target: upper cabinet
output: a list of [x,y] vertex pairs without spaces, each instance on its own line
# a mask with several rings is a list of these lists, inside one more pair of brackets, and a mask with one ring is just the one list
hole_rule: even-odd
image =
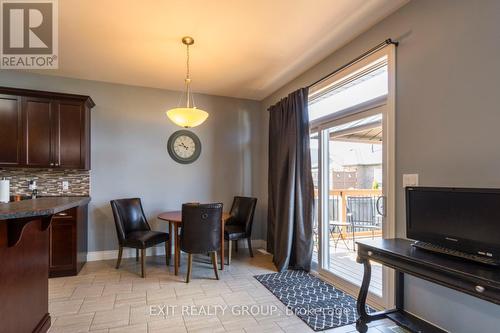
[[23,138],[22,131],[22,106],[21,97],[13,95],[8,95],[0,94],[0,165],[5,166],[20,166],[22,163],[22,142]]
[[25,141],[23,158],[26,165],[33,167],[44,167],[53,166],[53,160],[51,155],[52,151],[52,125],[53,107],[50,99],[25,97],[23,100],[23,115],[24,137]]
[[81,103],[59,100],[54,104],[54,136],[55,140],[54,149],[54,163],[59,167],[65,168],[90,169],[90,131],[89,114]]
[[39,168],[90,169],[90,110],[95,105],[91,98],[86,96],[8,88],[0,88],[0,167],[28,167]]

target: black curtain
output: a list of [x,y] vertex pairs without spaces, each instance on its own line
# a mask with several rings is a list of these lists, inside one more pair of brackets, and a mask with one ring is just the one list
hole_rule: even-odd
[[312,232],[313,226],[313,216],[314,190],[311,169],[308,105],[308,88],[302,88],[290,94],[279,102],[269,108],[269,161],[268,184],[268,251],[274,255],[274,262],[279,271],[290,269],[301,269],[309,272],[311,267],[313,244]]

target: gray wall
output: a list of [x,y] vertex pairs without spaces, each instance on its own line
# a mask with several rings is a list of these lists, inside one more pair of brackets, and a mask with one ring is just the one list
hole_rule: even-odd
[[[260,137],[259,130],[260,102],[204,95],[196,95],[197,105],[211,113],[205,124],[191,130],[200,137],[202,144],[202,154],[197,161],[189,165],[181,165],[171,160],[165,148],[169,135],[180,129],[167,119],[164,111],[178,104],[179,96],[178,92],[40,75],[10,71],[0,71],[0,85],[33,89],[65,92],[91,95],[97,106],[92,111],[92,150],[91,195],[89,230],[89,251],[117,249],[116,233],[108,200],[126,197],[141,197],[146,212],[153,227],[166,229],[166,224],[156,221],[156,216],[160,211],[180,209],[182,202],[223,202],[227,210],[235,194],[256,195],[255,184],[258,177],[257,159]],[[259,235],[261,223],[256,219],[255,235]]]
[[[500,151],[497,136],[500,119],[500,1],[416,0],[410,3],[264,100],[263,105],[264,109],[288,93],[312,82],[387,38],[393,38],[401,41],[397,51],[397,119],[396,124],[397,232],[398,236],[405,236],[405,217],[404,194],[402,187],[402,173],[420,173],[420,185],[494,187],[500,187]],[[496,332],[500,326],[500,306],[496,305],[413,278],[406,278],[406,307],[411,311],[453,332]],[[264,178],[267,162],[263,160],[260,167]],[[263,129],[267,127],[266,112],[263,110]]]

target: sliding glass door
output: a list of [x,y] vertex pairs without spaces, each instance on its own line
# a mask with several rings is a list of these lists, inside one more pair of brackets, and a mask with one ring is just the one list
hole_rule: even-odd
[[[363,267],[356,263],[356,240],[373,239],[381,239],[384,220],[382,211],[384,182],[383,177],[383,143],[382,114],[368,115],[361,113],[359,119],[347,122],[340,122],[336,125],[322,130],[324,142],[322,154],[326,157],[322,160],[321,169],[325,171],[321,180],[324,208],[324,213],[322,239],[324,246],[322,269],[356,286],[360,286],[363,274]],[[382,268],[375,263],[372,267],[372,277],[371,292],[382,298]]]
[[[391,237],[394,231],[394,222],[387,204],[393,200],[393,164],[389,161],[394,148],[391,144],[393,128],[390,98],[390,85],[388,55],[381,52],[343,73],[339,73],[338,77],[328,85],[314,89],[310,92],[311,144],[312,170],[315,187],[316,211],[314,234],[314,268],[341,288],[353,294],[357,293],[363,277],[363,267],[356,262],[356,242],[362,240],[374,240]],[[393,279],[390,272],[373,262],[369,300],[382,307],[390,306],[392,302],[391,284]]]

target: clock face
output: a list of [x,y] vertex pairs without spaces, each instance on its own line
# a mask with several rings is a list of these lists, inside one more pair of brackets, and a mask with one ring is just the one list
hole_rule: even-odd
[[168,141],[168,151],[171,157],[176,161],[180,163],[186,164],[194,162],[200,155],[201,151],[201,143],[198,137],[192,132],[185,130],[181,130],[176,132],[171,135]]
[[192,157],[195,152],[196,147],[195,146],[194,140],[190,137],[185,135],[181,135],[175,139],[173,145],[174,151],[176,155],[182,158],[188,158]]

